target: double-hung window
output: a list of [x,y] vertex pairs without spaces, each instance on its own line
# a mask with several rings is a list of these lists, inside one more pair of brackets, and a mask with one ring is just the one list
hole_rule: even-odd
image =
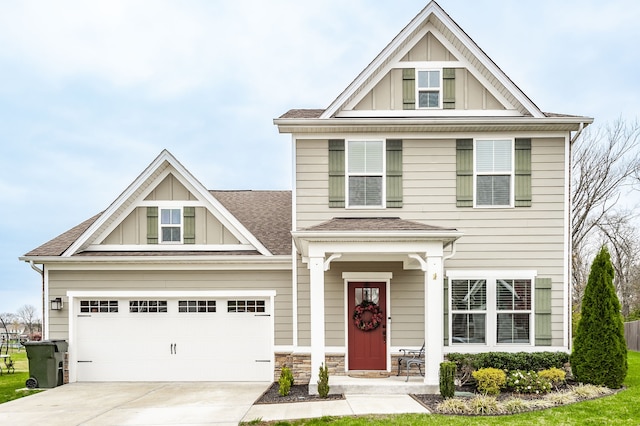
[[496,140],[476,140],[474,152],[475,156],[475,202],[476,206],[481,207],[497,206],[502,207],[509,207],[513,206],[513,183],[514,169],[513,140],[509,139],[498,139]]
[[160,208],[160,227],[161,243],[182,243],[182,209],[178,208]]
[[425,108],[441,108],[441,102],[442,98],[441,93],[442,82],[441,77],[441,70],[417,70],[417,90],[418,108],[422,109]]
[[535,271],[494,271],[485,272],[449,271],[450,287],[450,335],[452,344],[482,344],[490,346],[509,344],[531,345],[533,326],[533,284]]
[[385,149],[383,140],[360,140],[358,141],[348,141],[347,146],[347,169],[348,203],[348,207],[383,207],[384,193],[385,159]]
[[486,343],[487,290],[487,281],[483,279],[459,279],[451,281],[452,317],[451,321],[452,327],[452,343]]
[[531,280],[523,279],[516,280],[512,279],[496,279],[497,330],[497,343],[530,343],[531,295]]

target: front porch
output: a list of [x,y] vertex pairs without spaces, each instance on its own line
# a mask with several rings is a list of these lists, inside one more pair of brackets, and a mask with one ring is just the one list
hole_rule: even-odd
[[[336,218],[320,225],[292,233],[298,250],[309,271],[310,333],[311,376],[308,389],[313,394],[317,388],[319,366],[326,362],[329,347],[344,345],[346,358],[344,371],[371,370],[388,370],[394,351],[391,344],[400,348],[411,342],[411,346],[418,345],[419,340],[426,343],[424,377],[414,377],[404,385],[405,376],[376,379],[333,376],[334,392],[380,392],[382,388],[397,394],[438,392],[438,369],[443,356],[443,262],[455,254],[454,243],[461,235],[457,230],[430,226],[397,218]],[[354,328],[354,306],[372,306],[383,312],[384,317],[370,328]],[[450,255],[445,257],[444,248],[452,246]],[[398,298],[393,300],[392,291],[397,292]],[[334,264],[340,265],[335,270],[331,269]]]
[[[439,393],[439,385],[426,385],[422,376],[409,376],[409,380],[406,382],[406,375],[399,376],[394,375],[384,378],[362,378],[346,376],[330,376],[329,381],[330,393],[335,394],[388,395],[415,394],[435,394]],[[309,385],[310,392],[318,389],[316,384],[313,390],[312,382]]]

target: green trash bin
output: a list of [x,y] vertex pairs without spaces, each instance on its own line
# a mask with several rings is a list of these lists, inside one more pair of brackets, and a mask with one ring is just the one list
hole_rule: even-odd
[[63,375],[64,355],[67,350],[68,346],[67,342],[63,340],[48,340],[44,341],[24,342],[29,363],[29,369],[30,377],[26,382],[27,388],[52,388],[63,384],[64,380]]

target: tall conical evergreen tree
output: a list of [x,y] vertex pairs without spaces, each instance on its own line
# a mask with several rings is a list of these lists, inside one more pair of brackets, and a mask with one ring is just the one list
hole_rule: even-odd
[[613,285],[614,271],[608,250],[603,246],[592,265],[582,303],[581,317],[575,336],[572,354],[570,358],[572,371],[576,380],[580,382],[606,386],[610,388],[620,388],[626,376],[628,367],[626,342],[624,336],[623,320],[620,311],[620,304]]

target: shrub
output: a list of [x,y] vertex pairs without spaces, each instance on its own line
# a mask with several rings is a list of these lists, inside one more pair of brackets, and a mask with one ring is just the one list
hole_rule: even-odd
[[573,403],[577,401],[576,395],[572,392],[555,392],[545,396],[545,399],[551,403],[558,406],[565,405]]
[[582,302],[581,318],[576,331],[571,359],[571,365],[573,376],[577,381],[596,385],[602,385],[612,388],[620,388],[626,376],[628,368],[627,359],[627,350],[619,301],[617,297],[613,283],[614,271],[608,250],[603,246],[593,262]]
[[449,414],[462,414],[466,413],[468,409],[467,404],[465,401],[459,398],[449,398],[438,404],[437,407],[438,412]]
[[318,391],[320,397],[325,398],[328,396],[330,387],[328,383],[329,381],[328,367],[323,364],[319,368]]
[[590,384],[582,384],[574,387],[571,391],[578,397],[584,399],[589,399],[608,394],[612,392],[611,390],[607,388],[602,386],[598,386]]
[[490,352],[486,353],[470,354],[451,353],[447,354],[447,359],[456,363],[457,367],[457,378],[463,385],[471,379],[473,371],[482,368],[495,368],[507,371],[520,370],[532,370],[536,371],[554,368],[562,369],[569,360],[569,355],[564,352],[536,352],[532,353],[524,352],[513,353],[501,352]]
[[279,385],[279,389],[278,391],[281,396],[285,396],[289,394],[290,389],[294,382],[294,378],[291,371],[287,366],[282,366],[281,373],[278,381]]
[[474,364],[475,360],[475,354],[447,353],[447,359],[452,362],[456,363],[456,379],[460,385],[464,385],[468,383],[472,380],[472,372],[476,369]]
[[564,370],[553,367],[555,368],[548,369],[538,372],[539,377],[543,378],[547,380],[555,387],[564,382],[566,378],[566,373]]
[[472,374],[476,381],[478,390],[483,393],[489,395],[497,395],[500,393],[500,389],[506,384],[506,373],[502,370],[494,368],[482,368],[472,373]]
[[492,415],[500,413],[500,409],[496,398],[492,396],[483,395],[479,395],[469,400],[469,410],[471,414],[484,415]]
[[541,378],[535,371],[527,371],[518,370],[509,372],[506,383],[508,389],[512,389],[514,392],[526,394],[544,394],[550,392],[552,387],[550,381],[544,378]]
[[445,399],[454,397],[455,391],[455,386],[456,366],[455,362],[442,362],[440,365],[440,375],[439,379],[440,391],[441,396]]
[[519,398],[510,398],[502,403],[503,410],[505,413],[512,414],[525,412],[530,410],[530,405],[525,401]]

